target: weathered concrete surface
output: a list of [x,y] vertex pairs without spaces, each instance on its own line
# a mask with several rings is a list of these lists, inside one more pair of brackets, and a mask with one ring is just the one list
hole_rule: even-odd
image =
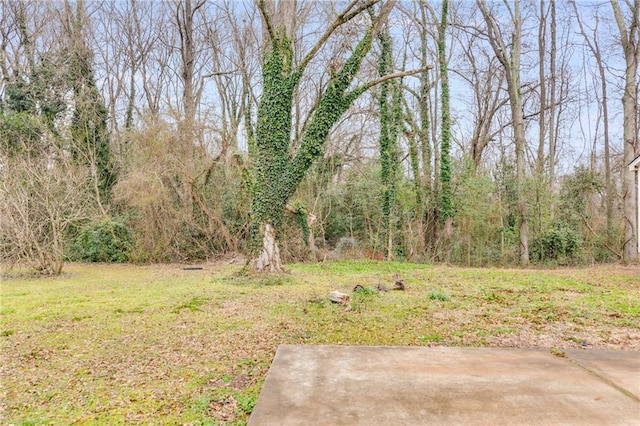
[[[571,360],[599,377],[610,384],[630,393],[640,400],[640,352],[634,352],[610,351],[596,350],[567,350],[566,353]],[[638,422],[640,426],[640,415]]]
[[[640,425],[640,402],[631,391],[620,391],[633,382],[615,381],[627,373],[617,373],[618,360],[632,376],[638,374],[634,359],[640,356],[638,352],[615,353],[616,361],[608,362],[605,351],[597,357],[582,357],[592,366],[583,368],[568,357],[558,357],[543,349],[377,347],[337,346],[280,346],[277,352],[261,393],[249,422],[249,426],[276,425],[528,425]],[[600,369],[606,380],[591,372],[596,368]]]

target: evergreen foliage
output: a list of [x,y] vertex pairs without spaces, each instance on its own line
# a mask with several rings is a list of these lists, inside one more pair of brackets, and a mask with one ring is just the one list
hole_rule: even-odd
[[580,234],[563,223],[559,223],[548,230],[544,232],[540,240],[535,242],[532,249],[535,258],[541,261],[553,261],[562,264],[575,263],[582,250],[583,240]]
[[308,246],[308,242],[310,234],[310,230],[308,222],[308,212],[307,208],[304,203],[298,200],[293,205],[293,210],[302,231],[303,237],[303,243]]
[[43,133],[46,129],[40,119],[34,115],[27,112],[20,112],[10,110],[0,113],[0,149],[9,156],[21,155],[38,156],[44,152],[42,140]]
[[442,116],[441,129],[440,166],[440,183],[439,220],[443,225],[447,218],[452,218],[454,214],[454,209],[452,201],[451,186],[451,171],[450,148],[451,132],[450,105],[450,98],[446,54],[446,34],[448,11],[448,0],[443,0],[442,5],[441,20],[438,30],[438,58],[440,70],[441,94],[441,112]]
[[99,222],[86,226],[74,240],[69,249],[68,257],[73,261],[92,262],[123,263],[130,261],[130,254],[134,244],[133,237],[131,232],[124,222],[107,218]]
[[366,86],[349,91],[349,87],[357,74],[364,58],[372,46],[372,28],[366,32],[340,70],[334,74],[318,101],[317,106],[309,120],[309,124],[299,141],[299,147],[295,155],[291,151],[292,106],[294,93],[304,70],[302,66],[294,67],[292,40],[286,36],[283,28],[275,30],[272,36],[270,49],[263,60],[263,92],[258,106],[252,188],[252,227],[255,237],[258,226],[269,224],[276,229],[281,225],[284,208],[288,199],[293,195],[309,169],[317,159],[323,155],[325,142],[331,129],[355,99],[366,90]]
[[[401,105],[401,87],[396,81],[388,80],[380,84],[379,108],[380,134],[379,138],[382,193],[382,229],[381,240],[385,249],[386,257],[390,259],[393,254],[393,219],[397,193],[397,183],[400,176],[400,169],[398,140],[402,117]],[[393,72],[392,44],[389,32],[385,29],[377,36],[381,47],[381,51],[378,63],[378,73],[381,77]]]
[[[107,197],[116,179],[106,126],[107,110],[96,86],[92,66],[92,52],[83,42],[80,46],[75,45],[43,54],[37,65],[31,72],[28,79],[18,78],[8,84],[5,103],[0,118],[4,140],[13,147],[7,147],[15,151],[17,141],[22,141],[23,149],[34,148],[31,153],[43,154],[47,151],[41,142],[46,131],[55,138],[47,138],[71,154],[75,161],[88,167],[95,167],[102,197]],[[65,123],[65,115],[69,109],[73,112],[70,123]],[[69,124],[69,139],[64,133]]]
[[80,51],[74,51],[67,53],[71,59],[68,72],[74,93],[75,108],[71,126],[71,134],[73,139],[72,152],[77,159],[91,167],[95,167],[101,196],[108,200],[111,189],[115,182],[116,176],[111,153],[110,144],[106,126],[107,116],[107,110],[96,86],[91,61],[91,52],[86,46]]
[[602,180],[592,171],[583,166],[579,166],[574,169],[573,174],[565,178],[560,190],[560,203],[558,207],[559,216],[559,220],[565,223],[574,230],[579,231],[585,219],[590,217],[589,207],[590,201],[594,195],[600,192],[604,186]]
[[370,164],[362,167],[359,171],[350,170],[345,173],[344,182],[329,189],[322,198],[319,213],[326,218],[322,234],[327,244],[331,247],[336,246],[341,239],[345,238],[358,240],[368,248],[372,249],[377,247],[379,236],[377,230],[377,225],[380,221],[380,206],[379,199],[370,195],[377,193],[381,186],[379,168],[376,164]]

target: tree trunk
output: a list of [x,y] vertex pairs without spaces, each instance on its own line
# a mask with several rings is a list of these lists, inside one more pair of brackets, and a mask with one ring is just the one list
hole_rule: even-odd
[[258,7],[261,14],[265,32],[268,39],[262,65],[263,90],[258,109],[253,169],[252,202],[252,221],[263,228],[263,252],[253,264],[256,270],[278,272],[282,270],[275,230],[280,224],[287,201],[293,195],[314,161],[322,156],[325,142],[331,129],[356,98],[374,85],[389,79],[411,74],[393,75],[364,84],[349,90],[367,53],[396,1],[390,0],[383,4],[379,13],[339,70],[334,75],[321,93],[303,133],[291,140],[293,98],[307,66],[336,29],[367,9],[367,4],[357,5],[353,2],[348,13],[339,15],[326,31],[298,64],[294,65],[294,51],[293,38],[286,35],[295,33],[292,23],[275,18],[269,8],[269,3],[259,2]]
[[441,133],[440,168],[439,173],[440,181],[439,214],[440,223],[443,227],[443,248],[445,253],[444,258],[449,263],[451,259],[451,237],[453,233],[453,208],[451,186],[450,148],[451,130],[450,107],[450,96],[448,74],[448,65],[446,55],[446,33],[448,14],[448,0],[443,0],[442,4],[441,21],[438,30],[438,38],[437,42],[438,50],[438,59],[440,71],[441,95]]
[[549,80],[550,92],[549,105],[549,121],[548,125],[549,141],[549,184],[551,188],[554,184],[555,178],[555,167],[556,147],[557,133],[555,128],[556,110],[556,78],[557,74],[556,67],[557,45],[557,33],[556,10],[556,5],[555,0],[551,0],[550,4],[551,10],[551,22],[550,27],[551,33],[551,37]]
[[261,254],[254,262],[254,268],[259,271],[264,272],[272,272],[279,273],[283,272],[279,248],[276,237],[276,234],[274,226],[267,222],[263,227],[262,231],[263,235],[263,245]]
[[545,0],[540,0],[540,13],[538,35],[538,55],[540,98],[539,135],[536,170],[537,178],[541,180],[544,175],[544,169],[545,163],[544,148],[546,140],[546,133],[547,129],[546,122],[546,104],[547,102],[545,66],[546,42],[546,23]]
[[[630,164],[636,156],[638,151],[638,133],[639,129],[638,116],[638,100],[637,83],[638,63],[640,59],[640,39],[639,35],[640,17],[640,0],[636,0],[632,3],[628,2],[631,14],[630,25],[627,31],[625,18],[617,0],[611,0],[615,18],[619,28],[626,64],[624,93],[622,98],[623,108],[623,117],[624,161],[625,165]],[[623,251],[623,262],[628,263],[638,261],[637,222],[637,191],[634,172],[625,167],[623,171],[623,209],[625,228]]]
[[309,253],[309,259],[314,262],[318,261],[319,257],[318,254],[318,250],[315,243],[315,239],[313,230],[310,226],[309,230],[309,234],[307,240],[307,245]]
[[[389,80],[381,84],[379,100],[379,110],[380,132],[379,140],[380,152],[382,194],[382,233],[381,240],[385,247],[386,259],[390,261],[393,257],[394,236],[396,213],[397,183],[400,172],[400,164],[398,152],[398,134],[401,117],[401,106],[400,89],[394,81]],[[381,55],[379,59],[378,70],[379,77],[383,77],[391,73],[393,69],[393,62],[391,36],[387,29],[378,35],[381,47]]]
[[605,181],[605,194],[607,229],[606,227],[607,243],[610,245],[613,228],[613,206],[614,190],[611,173],[610,156],[609,122],[608,103],[608,93],[606,76],[604,64],[597,36],[597,25],[593,31],[593,41],[588,37],[579,14],[576,3],[572,3],[577,20],[578,26],[587,46],[591,52],[596,62],[600,79],[601,98],[600,101],[602,108],[603,131],[604,153]]
[[[420,189],[421,193],[420,206],[417,212],[420,222],[420,231],[422,235],[422,244],[426,250],[433,251],[436,238],[434,233],[428,231],[434,228],[428,226],[431,217],[430,210],[433,183],[432,180],[432,152],[430,140],[430,91],[431,85],[429,76],[429,72],[426,70],[419,75],[420,87],[419,96],[420,96],[418,116],[419,120],[419,124],[417,128],[417,138],[422,166],[422,171],[420,175],[415,178],[419,180]],[[428,35],[426,23],[431,20],[427,15],[427,7],[426,2],[419,2],[420,10],[420,19],[425,25],[421,27],[420,40],[420,59],[422,67],[426,67],[430,59],[427,39]]]
[[522,101],[520,81],[520,62],[522,42],[522,19],[519,6],[519,0],[513,0],[513,8],[509,10],[512,20],[513,28],[512,39],[508,44],[500,37],[501,32],[495,18],[489,11],[485,0],[477,0],[478,5],[487,24],[488,38],[496,56],[504,68],[506,74],[512,121],[516,158],[517,205],[519,224],[519,242],[520,264],[524,266],[529,265],[529,253],[528,240],[529,230],[527,218],[528,208],[524,192],[525,175],[525,155],[526,141],[524,129],[524,118],[522,108]]

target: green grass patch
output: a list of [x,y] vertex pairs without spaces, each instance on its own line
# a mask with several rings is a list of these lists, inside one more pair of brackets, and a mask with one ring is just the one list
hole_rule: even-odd
[[[254,406],[277,347],[282,344],[383,345],[418,346],[534,346],[566,348],[640,349],[640,267],[541,270],[468,269],[367,261],[288,265],[288,273],[279,276],[242,273],[240,266],[207,266],[197,271],[183,271],[181,265],[134,266],[69,264],[66,275],[54,279],[21,277],[3,279],[0,324],[2,344],[13,349],[4,352],[5,424],[148,424],[153,423],[231,425],[244,424]],[[351,296],[349,308],[329,301],[329,292],[336,289]],[[406,291],[375,291],[379,283],[390,289],[398,278],[404,280]]]
[[243,269],[242,270],[219,279],[219,281],[226,284],[237,285],[245,287],[266,287],[286,285],[292,282],[293,276],[287,273],[279,274],[264,274],[249,272]]
[[196,312],[201,310],[200,308],[210,300],[209,298],[197,296],[194,296],[188,301],[181,304],[174,308],[172,312],[177,313],[184,309],[188,309],[192,312]]
[[450,296],[444,292],[440,290],[438,291],[433,291],[429,292],[428,297],[429,300],[434,300],[441,301],[445,302],[450,300]]

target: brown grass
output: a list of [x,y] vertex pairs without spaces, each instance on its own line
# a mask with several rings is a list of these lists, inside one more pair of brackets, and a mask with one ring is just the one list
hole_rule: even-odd
[[[181,265],[137,266],[69,265],[65,276],[47,279],[12,278],[3,280],[0,320],[2,403],[2,424],[244,424],[253,407],[278,344],[418,345],[487,346],[640,350],[640,267],[611,266],[580,269],[532,270],[470,269],[356,261],[308,265],[291,265],[289,273],[281,276],[241,276],[237,265],[210,264],[198,271],[184,271]],[[369,288],[380,282],[391,286],[396,273],[406,282],[406,292],[352,294],[350,311],[329,301],[329,292],[335,289],[349,293],[356,284]]]

